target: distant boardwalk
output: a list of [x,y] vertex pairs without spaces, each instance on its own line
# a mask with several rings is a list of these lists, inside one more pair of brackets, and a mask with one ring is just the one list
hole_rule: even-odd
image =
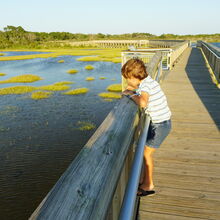
[[220,120],[220,90],[211,81],[210,77],[200,50],[196,48],[188,48],[184,53],[180,60],[166,78],[162,86],[166,93],[172,112],[173,127],[171,135],[167,139],[155,155],[155,182],[158,192],[154,197],[146,197],[141,198],[140,211],[140,220],[166,220],[205,219],[220,219]]

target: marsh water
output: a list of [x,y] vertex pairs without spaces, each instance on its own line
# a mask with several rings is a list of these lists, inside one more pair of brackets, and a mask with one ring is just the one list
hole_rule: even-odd
[[[94,124],[98,127],[117,102],[117,99],[110,102],[106,101],[98,96],[98,93],[105,91],[107,86],[121,82],[120,70],[121,64],[117,64],[109,62],[84,62],[76,61],[77,56],[61,56],[63,57],[41,59],[39,58],[29,60],[9,61],[0,61],[0,72],[7,74],[4,76],[0,76],[0,80],[23,74],[34,74],[44,78],[39,81],[25,84],[34,86],[47,85],[62,81],[70,81],[75,83],[70,85],[71,89],[83,87],[89,88],[88,94],[74,95],[63,95],[62,91],[54,92],[52,96],[46,99],[38,100],[31,99],[30,94],[16,95],[1,95],[0,98],[0,220],[14,220],[27,219],[46,195],[94,132],[95,129],[87,131],[79,130],[78,121],[88,121]],[[9,84],[0,84],[0,88],[18,85],[25,85],[22,83],[13,83]],[[76,74],[68,74],[66,71],[70,69],[76,69],[80,71]],[[94,65],[94,70],[85,70],[84,67],[89,64]],[[7,55],[23,55],[23,52],[7,52]],[[89,76],[95,77],[95,81],[88,81],[84,80]],[[64,63],[58,63],[59,60],[64,60]],[[103,81],[99,77],[107,77]]]

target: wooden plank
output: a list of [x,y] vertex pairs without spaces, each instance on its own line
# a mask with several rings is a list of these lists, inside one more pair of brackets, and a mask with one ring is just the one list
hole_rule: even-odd
[[[152,220],[150,219],[157,220],[189,220],[189,217],[188,217],[181,215],[172,215],[170,212],[169,214],[165,213],[153,212],[149,211],[145,211],[141,210],[140,212],[140,216],[142,216],[138,219],[141,220]],[[192,217],[191,217],[190,216],[190,220],[198,220],[197,216],[196,218]],[[199,218],[201,220],[206,220],[206,218]]]
[[[148,199],[147,200],[145,203],[144,198],[141,202],[140,210],[143,211],[145,210],[145,206],[146,206],[148,210],[154,210],[154,212],[156,212],[166,214],[172,214],[177,216],[177,220],[178,218],[178,216],[184,216],[189,218],[189,219],[193,218],[208,219],[213,219],[217,220],[220,219],[220,212],[218,211],[204,209],[200,208],[182,207],[177,206],[174,204],[166,204],[154,203]],[[143,216],[139,217],[142,218],[142,217]]]

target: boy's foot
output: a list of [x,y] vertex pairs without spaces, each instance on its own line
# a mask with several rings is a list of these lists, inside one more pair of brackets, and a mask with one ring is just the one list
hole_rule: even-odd
[[138,191],[137,195],[141,197],[144,196],[151,196],[155,194],[155,191],[153,190],[145,190],[139,187],[138,190]]

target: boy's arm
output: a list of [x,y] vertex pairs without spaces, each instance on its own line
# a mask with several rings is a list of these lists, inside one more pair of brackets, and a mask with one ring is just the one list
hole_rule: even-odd
[[149,98],[149,94],[145,92],[142,91],[140,96],[135,95],[130,98],[138,105],[142,108],[146,108],[148,104]]
[[144,92],[142,91],[140,96],[134,94],[136,93],[132,91],[127,89],[128,90],[123,91],[122,95],[123,94],[126,95],[130,95],[130,98],[138,105],[142,108],[143,108],[147,107],[149,98],[149,94],[146,92]]

